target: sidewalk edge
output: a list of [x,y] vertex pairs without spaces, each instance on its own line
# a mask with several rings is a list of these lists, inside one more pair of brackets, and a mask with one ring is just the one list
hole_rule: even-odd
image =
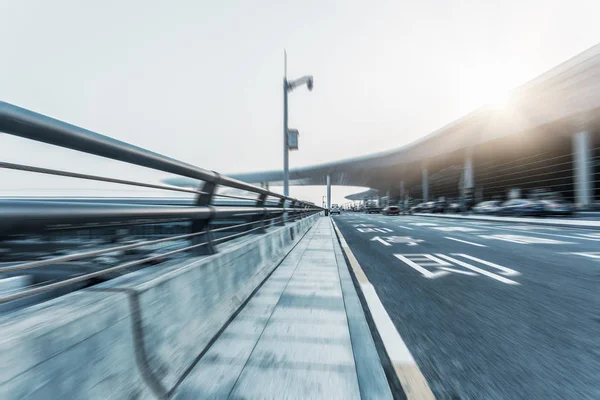
[[374,287],[369,281],[361,267],[334,221],[332,223],[339,241],[339,245],[345,254],[363,295],[368,309],[364,311],[369,313],[374,322],[375,327],[383,343],[385,350],[394,370],[396,377],[400,383],[407,399],[412,400],[431,400],[435,398],[426,380],[390,318],[379,298]]

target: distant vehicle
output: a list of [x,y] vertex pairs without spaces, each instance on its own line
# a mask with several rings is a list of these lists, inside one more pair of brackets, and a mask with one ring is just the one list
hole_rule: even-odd
[[383,215],[399,215],[400,213],[400,208],[397,206],[391,205],[389,205],[383,209],[382,212]]
[[461,211],[461,207],[460,203],[454,202],[448,204],[445,210],[446,213],[458,213]]
[[377,207],[376,203],[372,201],[367,201],[365,207],[365,212],[368,214],[375,213],[379,213],[381,212],[381,208],[379,207]]
[[409,209],[409,213],[416,213],[423,212],[426,203],[420,203],[414,206]]
[[341,213],[341,211],[339,207],[336,206],[331,208],[330,213],[331,215],[336,214],[340,215]]
[[496,214],[501,208],[501,201],[495,200],[491,201],[486,201],[478,203],[477,205],[473,207],[472,211],[477,214]]
[[430,202],[422,203],[422,208],[420,212],[425,213],[433,213],[437,211],[436,203],[432,201],[433,202]]
[[435,213],[444,213],[446,208],[446,205],[444,201],[432,201],[434,202],[430,202],[431,206],[430,212]]
[[540,216],[545,214],[545,207],[543,203],[539,201],[535,201],[522,199],[515,199],[507,201],[502,204],[500,209],[496,213],[499,215],[526,216]]
[[560,200],[541,200],[540,203],[542,203],[544,207],[544,215],[552,216],[555,215],[559,216],[562,215],[568,216],[573,214],[575,210],[575,206],[573,204]]

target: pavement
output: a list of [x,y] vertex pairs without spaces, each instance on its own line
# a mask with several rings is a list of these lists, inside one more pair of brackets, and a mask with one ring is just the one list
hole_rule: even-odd
[[330,218],[320,218],[222,332],[218,338],[202,356],[171,398],[180,399],[393,399],[392,395],[363,311],[343,257]]
[[513,222],[456,220],[436,217],[369,215],[349,212],[332,218],[380,299],[386,311],[437,399],[600,399],[600,232],[588,229],[556,227]]

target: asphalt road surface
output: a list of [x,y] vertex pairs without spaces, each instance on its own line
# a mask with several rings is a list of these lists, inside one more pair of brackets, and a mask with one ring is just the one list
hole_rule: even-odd
[[523,224],[455,220],[431,217],[366,215],[361,213],[344,213],[333,218],[370,281],[374,286],[384,306],[438,399],[600,399],[600,231],[546,227]]

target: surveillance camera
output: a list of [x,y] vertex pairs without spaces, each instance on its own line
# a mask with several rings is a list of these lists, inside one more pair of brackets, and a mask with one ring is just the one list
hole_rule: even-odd
[[310,77],[307,82],[307,88],[310,90],[308,91],[312,91],[313,87],[313,79],[314,78]]

